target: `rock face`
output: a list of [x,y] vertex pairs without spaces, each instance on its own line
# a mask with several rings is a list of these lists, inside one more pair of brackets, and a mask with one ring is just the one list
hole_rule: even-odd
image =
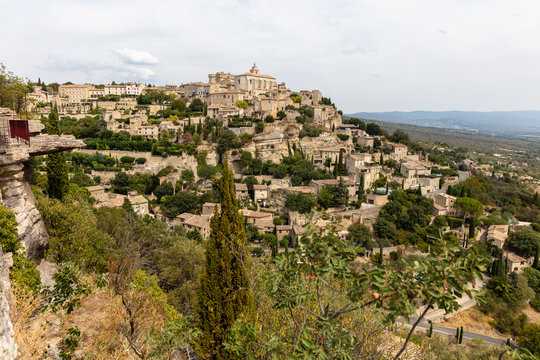
[[30,258],[36,259],[41,258],[44,250],[48,243],[48,235],[38,210],[35,205],[35,199],[28,183],[25,179],[24,173],[25,167],[23,163],[18,163],[2,167],[4,175],[0,180],[0,203],[8,209],[15,212],[18,229],[19,239],[25,247]]
[[[35,200],[27,180],[29,169],[28,163],[32,156],[48,154],[82,147],[85,143],[70,136],[46,135],[31,136],[30,144],[11,140],[6,144],[0,144],[0,204],[15,212],[18,225],[19,240],[23,243],[30,258],[39,259],[43,256],[43,252],[48,243],[48,235],[38,210],[35,205]],[[29,120],[30,134],[41,131],[43,125],[38,121]],[[5,109],[0,109],[0,122],[4,121],[1,115]]]
[[14,333],[9,314],[10,310],[10,303],[9,303],[11,292],[11,288],[9,276],[9,269],[12,265],[12,258],[10,253],[5,254],[0,250],[0,359],[7,360],[17,359],[17,346],[14,340]]

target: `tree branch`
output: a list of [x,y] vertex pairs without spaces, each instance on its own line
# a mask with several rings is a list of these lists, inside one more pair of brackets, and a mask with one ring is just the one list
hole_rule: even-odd
[[420,322],[429,310],[433,304],[433,300],[430,300],[428,304],[425,309],[413,325],[410,331],[407,336],[405,342],[400,350],[395,356],[393,360],[398,360],[399,358],[405,350],[412,335],[415,329]]

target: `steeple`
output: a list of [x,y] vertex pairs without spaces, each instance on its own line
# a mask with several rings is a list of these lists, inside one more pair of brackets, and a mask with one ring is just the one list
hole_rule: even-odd
[[255,63],[254,63],[251,69],[250,68],[250,73],[258,74],[259,72],[259,71]]

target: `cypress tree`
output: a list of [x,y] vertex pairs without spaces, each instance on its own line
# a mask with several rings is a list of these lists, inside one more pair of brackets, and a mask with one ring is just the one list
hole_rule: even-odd
[[381,151],[380,160],[380,165],[383,165],[384,161],[383,158],[383,154]]
[[469,220],[469,239],[471,239],[475,237],[475,224],[474,226],[475,219],[472,217],[470,217]]
[[430,319],[429,321],[430,327],[429,326],[428,338],[431,338],[433,333],[433,323]]
[[532,267],[535,269],[539,269],[539,263],[540,249],[540,245],[537,244],[537,247],[533,262]]
[[365,191],[364,192],[364,187],[365,183],[364,174],[362,174],[360,178],[360,182],[358,190],[358,204],[360,204],[363,202]]
[[456,339],[456,343],[459,343],[460,329],[458,326],[456,329],[456,333],[455,337]]
[[[68,189],[68,171],[65,154],[64,152],[60,152],[47,155],[46,162],[47,184],[47,189],[49,197],[62,200]],[[60,135],[58,115],[56,107],[54,107],[48,117],[48,124],[49,126],[48,133],[52,135],[55,134]]]
[[338,160],[338,175],[342,175],[343,167],[343,149],[340,149]]
[[463,326],[461,326],[460,329],[459,344],[462,344],[463,336]]
[[242,217],[239,213],[233,186],[233,175],[225,161],[220,182],[221,209],[218,213],[217,208],[211,221],[211,233],[206,248],[206,264],[197,295],[196,311],[198,315],[198,326],[201,332],[195,343],[198,355],[203,359],[233,359],[237,357],[224,349],[223,344],[229,334],[229,330],[239,316],[243,313],[249,312],[253,303],[252,294],[246,272],[248,258],[246,248],[247,239],[242,223]]

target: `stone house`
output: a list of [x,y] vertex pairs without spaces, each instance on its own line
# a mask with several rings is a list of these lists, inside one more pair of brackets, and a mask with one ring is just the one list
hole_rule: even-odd
[[446,215],[450,216],[455,215],[455,210],[453,206],[457,198],[453,196],[449,195],[445,193],[437,194],[433,197],[434,203],[434,211],[433,213],[435,216],[440,215]]
[[263,203],[267,201],[268,199],[268,186],[266,185],[255,185],[253,186],[254,190],[254,201],[259,203]]
[[504,256],[506,260],[509,272],[516,272],[520,273],[521,272],[523,268],[531,266],[533,262],[534,258],[530,257],[529,259],[525,259],[512,252],[507,251],[509,252],[504,252]]
[[384,206],[387,202],[388,204],[388,195],[370,194],[369,194],[365,196],[365,202],[368,204],[379,206]]
[[93,186],[87,187],[87,189],[90,193],[91,197],[95,199],[97,203],[106,201],[107,200],[107,196],[105,192],[105,188],[104,187],[100,185],[95,185],[97,186]]
[[239,199],[237,200],[249,198],[248,189],[247,185],[242,183],[235,183],[234,186],[236,198]]
[[485,234],[485,240],[489,245],[489,243],[502,249],[508,237],[508,231],[509,225],[491,225]]
[[143,216],[147,215],[149,214],[149,210],[148,201],[144,196],[140,195],[128,195],[128,199],[131,203],[133,209],[138,215]]
[[388,143],[388,142],[384,144],[384,147],[391,150],[392,152],[392,157],[396,160],[398,161],[407,157],[408,149],[407,145],[396,143]]
[[219,212],[220,208],[220,204],[218,203],[213,203],[207,202],[202,205],[202,210],[201,215],[205,216],[209,216],[212,215],[216,206],[217,206]]
[[405,178],[409,178],[423,176],[428,176],[432,173],[431,172],[430,168],[420,162],[419,162],[407,161],[409,162],[404,162],[401,164],[400,173],[404,175]]
[[285,236],[289,236],[291,235],[292,227],[291,225],[277,225],[276,228],[276,234],[278,242],[282,240]]
[[249,224],[255,225],[256,221],[261,219],[272,220],[272,214],[270,213],[241,209],[240,211],[242,215],[246,218],[246,222]]
[[173,224],[177,225],[181,225],[188,231],[198,230],[204,238],[208,238],[210,235],[210,223],[211,215],[199,215],[188,213],[184,213],[179,215],[173,220]]
[[[338,186],[340,182],[340,179],[324,179],[320,180],[311,180],[310,185],[312,187],[315,189],[315,193],[318,194],[322,190],[324,186]],[[357,188],[354,182],[349,180],[343,180],[344,185],[347,187],[349,194],[351,197],[356,195]]]

